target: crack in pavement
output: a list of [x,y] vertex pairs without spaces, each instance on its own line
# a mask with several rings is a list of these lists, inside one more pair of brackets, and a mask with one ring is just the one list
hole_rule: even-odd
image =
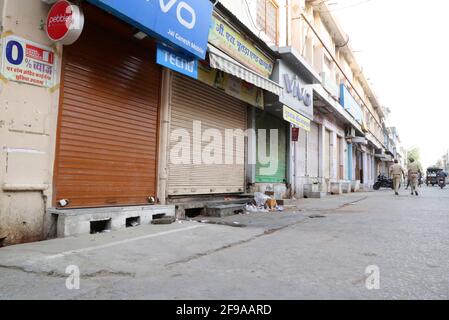
[[[38,271],[30,270],[25,267],[14,266],[0,265],[0,269],[4,269],[22,272],[35,275],[40,276],[55,278],[67,278],[70,274],[60,272],[56,270],[46,271]],[[80,276],[82,278],[90,278],[111,277],[135,277],[135,273],[124,272],[118,271],[104,270],[100,270],[95,272],[89,273],[81,273]]]
[[306,219],[300,221],[280,227],[266,230],[262,233],[254,236],[248,239],[232,243],[215,249],[200,253],[195,254],[188,257],[187,258],[166,264],[165,267],[169,267],[180,264],[184,264],[201,258],[207,256],[229,249],[245,244],[249,243],[262,237],[272,235],[278,232],[302,223],[306,222]]
[[[165,265],[165,267],[169,267],[180,264],[184,264],[201,258],[207,256],[229,249],[245,244],[249,243],[262,237],[268,236],[283,230],[303,223],[307,221],[305,216],[304,219],[294,223],[288,224],[284,226],[277,228],[265,230],[263,233],[252,237],[248,239],[236,242],[223,246],[219,248],[200,253],[195,254],[188,257]],[[325,209],[305,210],[301,212],[303,213],[308,211],[313,212],[321,212],[324,214],[340,210],[354,204],[356,204],[368,199],[368,196],[363,197],[341,205],[335,208],[329,209]]]

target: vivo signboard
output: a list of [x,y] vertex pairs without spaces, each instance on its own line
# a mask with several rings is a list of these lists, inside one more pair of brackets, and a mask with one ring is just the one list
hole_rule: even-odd
[[348,111],[348,113],[360,124],[364,123],[363,122],[363,114],[362,109],[360,106],[351,94],[344,84],[341,84],[340,89],[340,104],[342,105],[344,109]]
[[[300,77],[289,65],[281,60],[278,60],[275,65],[271,79],[279,84],[283,87],[283,92],[279,97],[275,97],[281,105],[284,105],[307,118],[313,120],[314,107],[313,102],[313,85],[307,84],[307,82]],[[272,103],[271,99],[268,97],[266,102]]]
[[208,0],[88,0],[89,2],[98,6],[127,22],[144,32],[153,35],[178,47],[183,49],[201,59],[205,58],[207,48],[209,29],[211,23],[213,7],[212,3]]

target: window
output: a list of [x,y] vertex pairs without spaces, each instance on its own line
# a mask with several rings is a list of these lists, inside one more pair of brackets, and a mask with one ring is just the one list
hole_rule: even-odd
[[268,36],[270,40],[277,44],[278,42],[278,7],[277,3],[273,0],[257,0],[257,24],[260,29]]

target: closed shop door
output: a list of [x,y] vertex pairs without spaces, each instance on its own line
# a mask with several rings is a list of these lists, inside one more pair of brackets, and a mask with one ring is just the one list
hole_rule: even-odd
[[68,199],[71,207],[89,207],[115,205],[129,205],[148,204],[148,196],[155,196],[156,184],[156,168],[158,109],[160,85],[160,69],[155,63],[154,51],[143,47],[127,38],[123,38],[97,26],[87,25],[81,38],[74,45],[64,47],[63,76],[61,94],[59,124],[55,170],[55,200]]
[[308,135],[307,158],[307,172],[308,176],[315,178],[319,176],[319,125],[313,122],[311,124],[311,129]]
[[[240,135],[243,139],[233,139],[232,145],[226,141],[226,130],[237,130],[243,133],[247,127],[247,105],[243,102],[226,94],[218,89],[175,73],[172,80],[170,145],[168,192],[169,196],[184,195],[239,193],[245,192],[245,153],[246,145],[242,133]],[[194,136],[194,121],[196,126],[200,126],[202,137]],[[227,157],[232,157],[232,161],[226,161]],[[186,152],[183,156],[181,149]]]
[[[287,167],[286,162],[287,138],[287,122],[268,113],[258,111],[256,114],[256,123],[258,139],[257,140],[257,153],[258,159],[256,167],[256,183],[285,183],[287,178],[286,175],[286,171]],[[260,129],[265,129],[266,134],[265,145],[265,150],[261,149],[259,136],[261,133]],[[278,138],[274,146],[271,145],[271,130],[276,130],[277,132]],[[264,159],[261,164],[260,153],[264,154]]]
[[356,180],[358,180],[362,182],[362,153],[358,150],[356,150]]

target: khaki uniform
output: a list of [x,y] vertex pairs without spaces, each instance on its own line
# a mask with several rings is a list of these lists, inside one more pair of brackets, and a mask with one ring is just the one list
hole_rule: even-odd
[[408,178],[410,182],[411,189],[411,193],[413,194],[417,191],[418,185],[419,175],[420,171],[419,166],[416,162],[414,163],[409,164],[408,169]]
[[392,176],[395,193],[398,193],[399,191],[400,185],[402,180],[402,176],[405,176],[405,172],[401,165],[399,164],[395,164],[390,167],[390,176]]

